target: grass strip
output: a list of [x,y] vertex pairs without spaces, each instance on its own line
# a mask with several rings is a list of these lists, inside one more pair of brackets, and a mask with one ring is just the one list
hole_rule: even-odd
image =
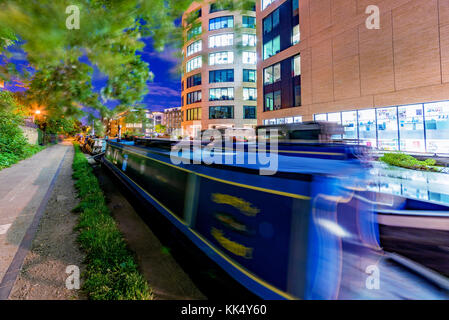
[[81,203],[73,210],[80,213],[78,224],[76,228],[79,232],[78,241],[86,254],[86,270],[83,275],[85,280],[82,288],[89,298],[93,300],[152,300],[152,293],[146,281],[140,272],[132,254],[128,249],[124,240],[105,202],[104,195],[100,187],[99,183],[78,144],[74,143],[75,153],[73,163],[73,177],[76,181],[75,185]]
[[20,161],[30,157],[39,152],[45,148],[45,146],[27,144],[23,148],[22,152],[20,154],[8,152],[0,152],[0,170],[9,167],[14,164]]
[[428,171],[440,171],[434,167],[437,162],[433,159],[428,159],[421,161],[413,157],[413,156],[401,153],[385,153],[379,160],[391,165],[410,169]]

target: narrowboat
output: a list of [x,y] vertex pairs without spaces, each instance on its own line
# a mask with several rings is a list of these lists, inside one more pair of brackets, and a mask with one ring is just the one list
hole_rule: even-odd
[[[211,156],[210,143],[153,139],[136,139],[132,142],[108,141],[102,162],[134,192],[141,196],[182,233],[200,250],[243,286],[262,299],[449,299],[449,283],[446,278],[408,259],[383,250],[379,238],[378,210],[386,208],[377,194],[366,189],[368,165],[363,157],[363,149],[356,146],[328,143],[321,135],[330,136],[323,128],[324,124],[311,123],[296,126],[295,139],[288,136],[277,145],[276,170],[263,173],[268,167],[266,158],[260,159],[254,153],[271,150],[273,145],[251,147],[245,142],[240,150],[236,141],[226,147],[215,148],[212,153],[216,161],[207,161]],[[301,142],[301,130],[308,138]],[[392,203],[388,208],[394,210]]]

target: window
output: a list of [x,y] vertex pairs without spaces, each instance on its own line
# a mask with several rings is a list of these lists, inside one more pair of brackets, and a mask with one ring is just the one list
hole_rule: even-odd
[[243,63],[246,64],[256,64],[256,52],[251,51],[243,51],[242,55],[243,59]]
[[186,66],[186,72],[190,72],[191,71],[202,67],[202,58],[203,57],[199,56],[187,61]]
[[256,19],[255,17],[247,16],[242,16],[242,27],[245,28],[255,28],[256,26]]
[[209,107],[209,119],[233,119],[234,117],[234,107],[232,106],[212,106],[214,107]]
[[400,136],[400,147],[401,151],[420,152],[426,152],[424,134],[424,122],[423,115],[424,117],[423,106],[421,103],[416,105],[411,105],[398,107],[399,130]]
[[201,120],[201,114],[202,109],[200,108],[194,108],[186,110],[186,121],[199,120]]
[[187,94],[187,105],[189,104],[198,103],[196,102],[201,102],[202,98],[201,91],[196,91]]
[[358,129],[357,122],[358,124],[357,117],[357,111],[350,111],[346,112],[342,112],[342,124],[344,128],[344,132],[343,139],[354,139],[354,140],[358,139]]
[[242,37],[242,45],[245,46],[256,46],[256,35],[254,34],[243,34]]
[[257,74],[256,70],[248,69],[243,69],[243,82],[256,82],[256,74]]
[[293,15],[297,9],[298,11],[298,6],[299,2],[298,0],[292,0],[292,9]]
[[263,10],[267,7],[273,2],[276,0],[262,0],[262,10]]
[[201,74],[199,73],[197,74],[196,74],[187,78],[187,88],[193,87],[194,86],[201,85]]
[[294,106],[296,107],[301,106],[301,86],[299,85],[295,85],[294,88]]
[[234,35],[231,33],[227,34],[225,34],[210,36],[209,39],[209,48],[214,48],[228,46],[232,46],[233,44]]
[[314,116],[314,120],[317,121],[327,121],[327,114],[315,114]]
[[271,32],[274,29],[279,26],[280,18],[279,8],[274,11],[268,16],[263,20],[263,34],[267,34]]
[[189,56],[193,54],[202,50],[202,40],[199,40],[194,42],[187,47],[187,56]]
[[264,102],[264,111],[270,111],[274,110],[274,103],[273,96],[273,92],[271,92],[266,94],[265,93]]
[[263,52],[264,54],[264,60],[280,52],[280,36],[278,36],[264,44]]
[[268,67],[264,69],[264,84],[271,84],[273,83],[281,80],[281,64],[279,63],[272,66]]
[[244,119],[256,119],[256,106],[244,106]]
[[448,141],[449,133],[449,102],[445,102],[429,103],[424,105],[425,112],[426,130],[426,134],[427,152],[442,153],[449,153],[449,139]]
[[216,30],[226,28],[233,28],[234,24],[234,17],[232,16],[226,16],[224,17],[220,17],[212,19],[209,20],[209,30]]
[[301,62],[300,55],[296,55],[292,60],[292,69],[293,77],[298,76],[301,74]]
[[365,145],[372,147],[377,147],[376,128],[376,114],[375,109],[368,109],[364,110],[358,110],[358,120],[359,140]]
[[249,101],[253,101],[257,100],[257,89],[255,88],[243,88],[243,99]]
[[197,25],[199,26],[193,27],[189,30],[188,29],[187,36],[187,40],[189,40],[198,35],[201,34],[202,30],[202,29],[201,25]]
[[281,109],[281,91],[279,90],[280,91],[275,91],[274,94],[274,110],[278,110]]
[[209,101],[226,100],[234,100],[234,88],[211,88],[209,91]]
[[397,109],[395,106],[390,108],[383,108],[377,109],[377,116],[378,138],[378,148],[386,150],[398,150],[398,130]]
[[229,82],[233,82],[234,80],[234,70],[232,69],[225,69],[221,70],[217,70],[211,71],[209,73],[209,83]]
[[294,26],[292,30],[292,40],[291,38],[292,45],[294,45],[300,42],[300,31],[299,24],[295,26]]
[[229,64],[234,62],[234,53],[230,51],[225,51],[221,52],[209,53],[209,65],[225,64]]

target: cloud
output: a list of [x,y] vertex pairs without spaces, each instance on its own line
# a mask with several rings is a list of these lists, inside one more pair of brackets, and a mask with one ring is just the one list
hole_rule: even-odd
[[180,98],[181,94],[180,90],[177,90],[169,87],[161,83],[150,83],[149,85],[148,83],[149,91],[148,96],[158,96],[171,97],[175,97]]

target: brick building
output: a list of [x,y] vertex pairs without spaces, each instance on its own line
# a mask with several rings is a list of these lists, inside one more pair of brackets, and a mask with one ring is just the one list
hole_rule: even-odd
[[[365,144],[384,149],[417,152],[449,153],[449,77],[449,0],[257,0],[258,68],[258,108],[257,112],[258,124],[281,123],[300,121],[319,120],[341,122],[345,127],[344,139],[356,139]],[[380,11],[380,29],[368,29],[365,23],[373,12],[365,13],[369,5],[376,5]]]

